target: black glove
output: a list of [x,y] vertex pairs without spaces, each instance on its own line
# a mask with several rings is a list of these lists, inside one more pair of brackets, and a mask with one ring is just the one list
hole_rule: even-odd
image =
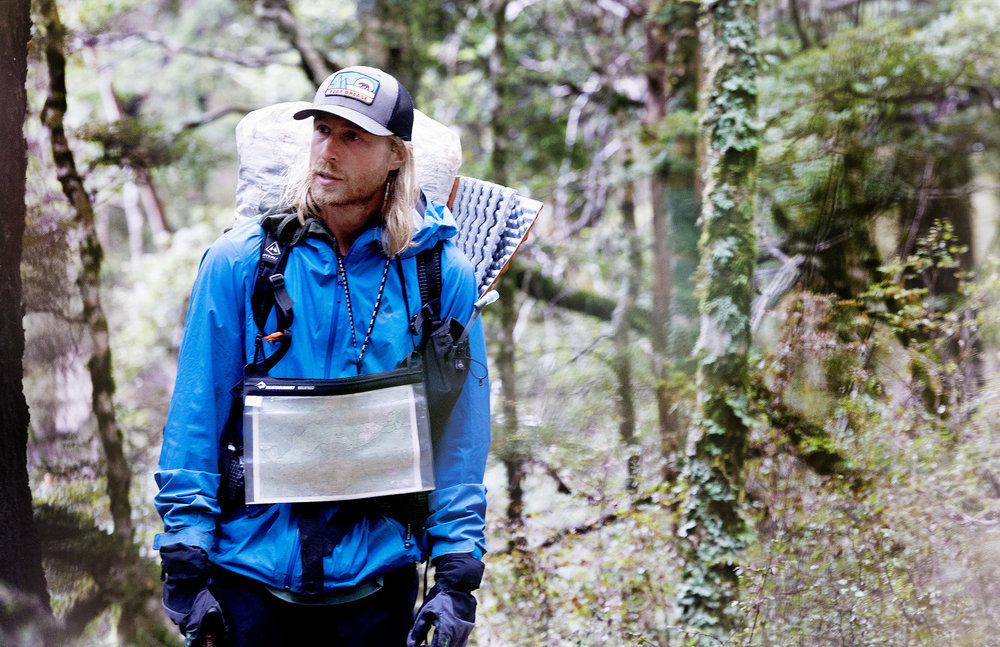
[[163,587],[162,604],[169,618],[178,626],[188,645],[203,645],[210,634],[217,639],[223,638],[226,630],[221,607],[209,590],[210,574],[207,554],[201,548],[178,544],[162,547],[160,553],[164,573],[166,577]]
[[407,638],[407,647],[416,647],[424,643],[431,625],[435,627],[431,647],[464,647],[473,628],[477,603],[471,592],[479,588],[484,570],[484,564],[470,554],[444,554],[433,561],[436,569],[435,584],[428,593],[416,616],[414,625]]

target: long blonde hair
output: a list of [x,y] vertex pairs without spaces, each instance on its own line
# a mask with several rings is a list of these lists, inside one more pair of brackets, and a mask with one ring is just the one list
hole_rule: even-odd
[[[392,257],[410,248],[414,231],[414,211],[419,195],[412,144],[397,136],[390,136],[390,145],[395,149],[404,149],[403,162],[399,169],[390,172],[386,182],[379,223],[383,226],[382,247],[386,256]],[[308,163],[292,170],[282,197],[282,205],[295,211],[303,225],[308,218],[321,218],[320,209],[311,194],[312,175]]]

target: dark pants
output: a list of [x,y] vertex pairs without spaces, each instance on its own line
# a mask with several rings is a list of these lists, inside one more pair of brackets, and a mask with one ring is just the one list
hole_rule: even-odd
[[320,644],[331,647],[403,647],[413,622],[413,612],[418,590],[418,577],[415,564],[384,574],[382,589],[362,599],[338,605],[316,606],[294,604],[275,598],[260,582],[219,569],[215,569],[211,590],[221,606],[228,625],[228,647],[270,647],[284,645],[309,645]]

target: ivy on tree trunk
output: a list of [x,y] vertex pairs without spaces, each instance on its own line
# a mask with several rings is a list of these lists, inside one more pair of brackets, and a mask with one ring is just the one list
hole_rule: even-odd
[[700,26],[702,48],[701,125],[703,156],[701,169],[703,185],[698,279],[700,331],[697,347],[697,410],[690,434],[682,479],[685,490],[679,529],[686,555],[678,602],[687,626],[723,633],[733,626],[732,607],[738,599],[737,560],[751,532],[740,513],[740,479],[750,426],[748,368],[753,271],[756,263],[756,243],[754,226],[756,161],[759,144],[757,117],[757,6],[755,0],[716,0],[706,3]]

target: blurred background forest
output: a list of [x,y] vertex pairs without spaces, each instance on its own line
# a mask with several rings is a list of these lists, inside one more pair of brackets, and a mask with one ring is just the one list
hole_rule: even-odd
[[[53,617],[0,587],[6,644],[180,645],[159,608],[159,562],[150,544],[161,523],[152,506],[153,478],[189,290],[202,252],[233,221],[237,166],[233,127],[245,113],[273,103],[309,99],[319,80],[345,64],[375,64],[400,76],[422,111],[458,132],[464,153],[460,174],[496,181],[546,204],[530,238],[499,285],[501,300],[485,312],[494,393],[487,569],[473,645],[1000,645],[1000,449],[994,424],[1000,416],[997,228],[1000,214],[1000,6],[993,0],[332,0],[34,0],[27,70],[27,205],[22,265],[25,343],[23,391],[30,409],[28,459],[34,518]],[[724,220],[738,229],[715,239],[708,224]],[[18,613],[37,621],[13,630]]]

